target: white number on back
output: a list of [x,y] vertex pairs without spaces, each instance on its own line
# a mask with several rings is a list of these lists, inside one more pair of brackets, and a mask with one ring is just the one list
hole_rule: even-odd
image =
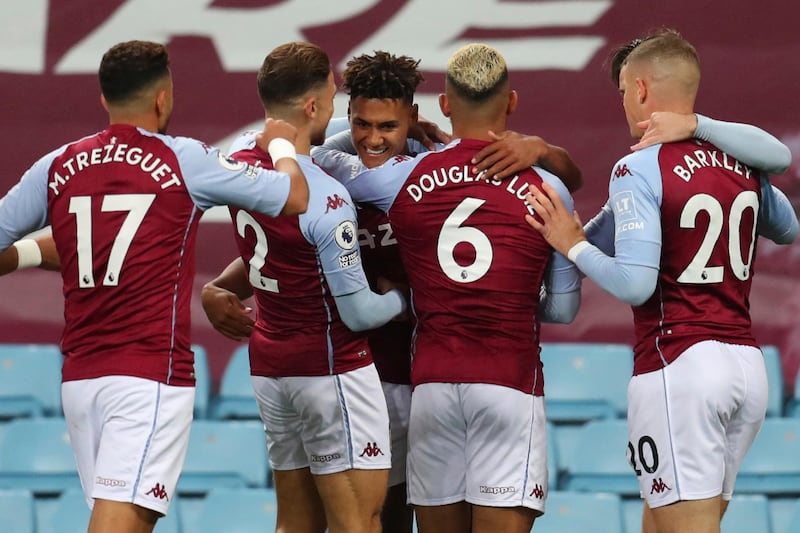
[[[121,194],[104,196],[101,205],[101,212],[114,212],[127,211],[128,213],[113,242],[108,261],[106,272],[103,278],[103,286],[117,286],[125,258],[132,241],[147,212],[155,198],[155,194]],[[91,288],[95,287],[93,271],[92,226],[91,196],[76,196],[71,198],[68,211],[76,216],[77,253],[78,265],[78,282],[80,288]]]
[[249,281],[254,288],[276,293],[279,292],[278,281],[275,279],[263,276],[259,270],[264,267],[268,250],[267,238],[263,229],[253,217],[245,211],[239,210],[236,217],[236,223],[238,234],[245,239],[246,228],[249,227],[254,231],[256,238],[256,242],[253,254],[249,262]]
[[[719,283],[723,281],[724,266],[708,266],[713,250],[719,239],[722,230],[725,214],[722,206],[716,198],[707,194],[697,194],[688,200],[681,214],[680,228],[695,228],[698,213],[704,212],[708,215],[709,221],[707,230],[700,247],[690,263],[677,279],[678,283],[691,283],[698,284]],[[750,245],[746,258],[742,258],[741,229],[742,216],[745,210],[749,209],[753,210],[753,221],[757,218],[759,205],[758,196],[754,191],[743,191],[735,198],[728,216],[728,252],[731,270],[738,279],[744,281],[750,277],[750,266],[752,262],[755,243],[756,226],[754,222],[750,236]]]
[[[437,254],[439,263],[442,270],[449,279],[461,283],[470,283],[481,279],[490,269],[493,258],[493,251],[491,243],[486,234],[476,228],[462,225],[465,220],[486,201],[474,198],[465,198],[451,213],[444,222],[439,234],[437,244]],[[457,245],[463,242],[468,243],[474,248],[475,258],[472,264],[464,266],[458,264],[455,259],[454,252]]]

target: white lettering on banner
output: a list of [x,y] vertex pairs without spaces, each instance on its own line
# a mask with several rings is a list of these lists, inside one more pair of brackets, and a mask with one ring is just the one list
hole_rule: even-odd
[[227,71],[255,71],[263,61],[264,54],[279,43],[308,40],[301,31],[303,27],[310,27],[333,23],[348,19],[376,5],[379,0],[349,0],[345,2],[321,2],[317,0],[299,0],[285,1],[272,6],[256,8],[234,8],[210,7],[214,0],[128,0],[107,20],[70,50],[56,65],[56,72],[64,74],[96,72],[99,56],[113,44],[129,39],[139,39],[167,43],[172,36],[205,36],[213,41],[223,67]]
[[[455,49],[468,42],[458,37],[471,28],[497,30],[497,37],[480,40],[501,50],[511,70],[563,69],[580,71],[606,42],[600,35],[502,37],[502,31],[544,28],[589,28],[612,7],[612,0],[560,0],[546,1],[458,0],[408,0],[382,27],[366,28],[372,33],[341,61],[340,70],[351,56],[379,49],[395,50],[424,60],[423,70],[444,72],[449,57]],[[100,55],[114,44],[127,39],[141,39],[167,43],[172,37],[187,36],[208,37],[213,43],[225,71],[256,71],[265,53],[278,43],[305,39],[302,29],[340,22],[363,13],[379,4],[380,0],[349,0],[345,2],[321,2],[317,0],[287,0],[270,6],[245,8],[213,7],[213,0],[127,0],[109,17],[65,53],[53,68],[59,74],[95,74]],[[47,46],[48,0],[25,0],[0,2],[0,72],[44,73]],[[60,20],[53,23],[63,25],[67,21]]]
[[46,39],[48,20],[48,8],[49,0],[35,0],[15,1],[7,0],[0,3],[0,71],[35,74],[44,72],[45,66]]
[[[422,59],[422,70],[445,72],[448,58],[457,48],[471,41],[458,38],[470,28],[503,30],[566,27],[590,27],[612,6],[611,0],[572,0],[537,2],[512,2],[497,0],[439,0],[434,3],[429,0],[410,0],[384,26],[376,30],[369,38],[348,54],[339,66],[342,70],[347,60],[352,56],[380,49],[401,50],[405,54]],[[552,68],[570,70],[582,70],[604,44],[605,38],[598,36],[544,37],[482,38],[481,42],[500,49],[510,70],[532,70]]]

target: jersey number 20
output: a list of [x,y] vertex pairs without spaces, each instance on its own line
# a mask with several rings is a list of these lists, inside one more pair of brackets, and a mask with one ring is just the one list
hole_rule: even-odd
[[[697,216],[700,212],[705,212],[709,218],[708,228],[699,249],[690,263],[677,279],[678,283],[691,283],[698,284],[719,283],[723,281],[724,266],[709,266],[708,263],[721,234],[725,215],[723,207],[717,199],[707,194],[696,194],[689,199],[681,212],[680,228],[695,228]],[[756,224],[750,230],[750,245],[746,258],[742,259],[741,226],[744,210],[753,209],[753,221],[757,218],[759,205],[758,196],[754,191],[743,191],[737,195],[732,204],[728,218],[728,254],[732,273],[742,282],[749,278],[755,243]]]

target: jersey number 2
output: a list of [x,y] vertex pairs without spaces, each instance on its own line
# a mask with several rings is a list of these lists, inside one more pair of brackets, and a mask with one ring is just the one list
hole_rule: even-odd
[[[155,198],[155,194],[120,194],[103,196],[101,207],[101,212],[128,212],[126,217],[117,234],[112,245],[103,282],[103,286],[117,286],[124,261],[132,241],[147,212]],[[74,214],[76,218],[78,273],[79,288],[95,288],[95,282],[93,270],[92,227],[92,212],[91,208],[92,196],[75,196],[70,199],[68,212]]]
[[267,238],[263,229],[255,219],[250,214],[242,210],[238,210],[236,217],[236,224],[239,235],[244,239],[247,227],[252,229],[256,237],[256,242],[252,256],[249,262],[249,279],[250,283],[254,288],[277,293],[279,292],[278,283],[276,279],[263,276],[259,270],[264,267],[268,250]]

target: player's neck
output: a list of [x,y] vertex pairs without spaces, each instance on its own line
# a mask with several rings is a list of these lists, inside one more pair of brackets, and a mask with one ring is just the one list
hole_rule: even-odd
[[158,132],[158,121],[157,117],[153,116],[137,114],[119,113],[109,113],[109,125],[113,125],[118,124],[134,126],[151,132]]
[[498,133],[506,129],[506,120],[486,121],[464,121],[452,120],[453,137],[463,139],[467,138],[488,141],[494,140],[489,135],[489,130]]

